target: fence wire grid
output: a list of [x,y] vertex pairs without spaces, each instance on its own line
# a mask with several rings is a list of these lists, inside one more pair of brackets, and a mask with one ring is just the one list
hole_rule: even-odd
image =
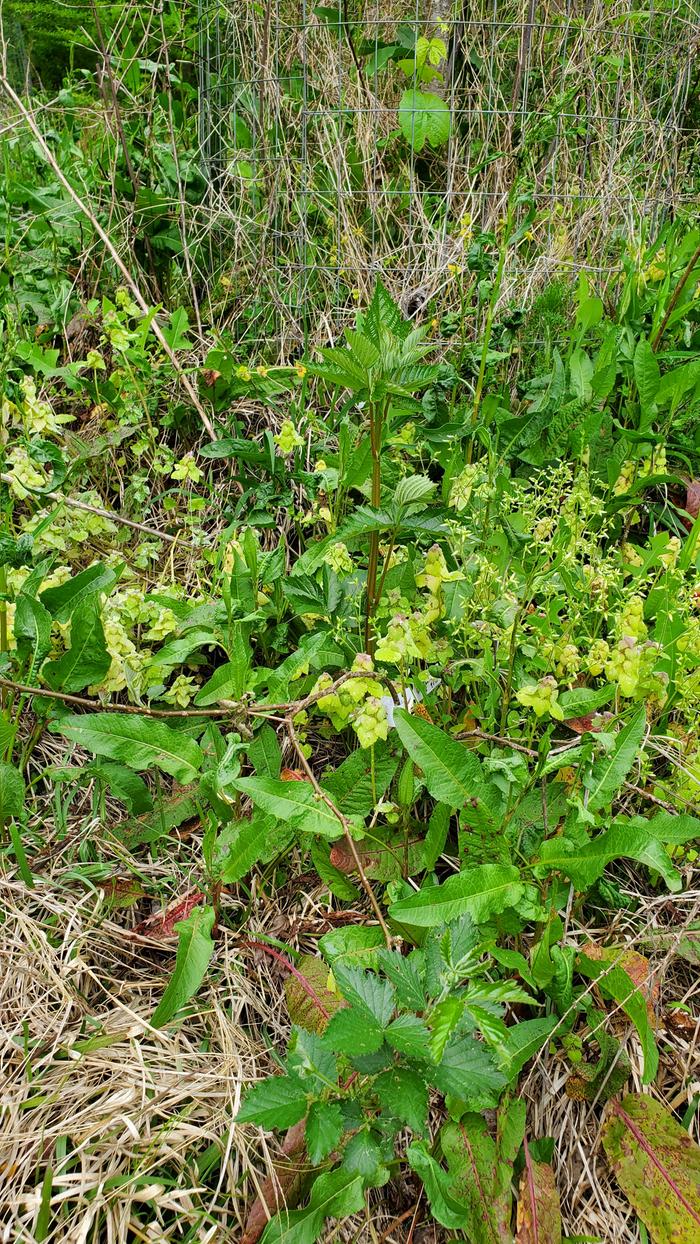
[[[499,231],[509,210],[512,221],[529,223],[517,278],[522,296],[561,269],[582,266],[601,272],[614,265],[615,239],[631,232],[646,238],[681,210],[692,212],[697,195],[699,6],[686,0],[653,0],[641,8],[622,0],[471,0],[384,0],[331,0],[315,5],[308,0],[199,0],[200,142],[212,221],[212,259],[230,257],[230,282],[241,291],[253,273],[256,295],[273,303],[283,340],[333,335],[368,296],[378,275],[411,312],[467,273],[479,279],[474,237]],[[423,134],[428,95],[428,120],[440,133]]]

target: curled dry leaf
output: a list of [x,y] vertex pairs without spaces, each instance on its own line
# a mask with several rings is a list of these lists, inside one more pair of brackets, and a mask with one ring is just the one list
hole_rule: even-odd
[[610,713],[593,712],[583,716],[566,719],[564,723],[567,727],[576,733],[581,735],[587,732],[599,732],[603,730],[614,715]]
[[285,781],[309,781],[308,776],[303,771],[287,768],[282,768],[280,775],[280,780]]
[[134,927],[131,934],[158,940],[165,940],[175,937],[175,925],[188,917],[194,908],[205,901],[205,896],[202,892],[193,890],[183,898],[176,901],[165,909],[150,916]]
[[631,1093],[620,1102],[612,1102],[612,1111],[603,1131],[603,1146],[617,1181],[639,1217],[647,1228],[655,1244],[696,1244],[700,1236],[700,1149],[670,1113],[651,1097]]
[[257,1244],[270,1218],[286,1205],[294,1204],[300,1194],[304,1179],[310,1169],[306,1155],[305,1138],[306,1121],[305,1118],[288,1130],[282,1146],[281,1158],[274,1164],[274,1174],[265,1179],[247,1217],[241,1244]]
[[[700,480],[694,479],[688,482],[686,490],[686,496],[684,504],[684,508],[686,512],[693,520],[697,518],[700,511]],[[690,528],[691,524],[686,522],[686,527]]]

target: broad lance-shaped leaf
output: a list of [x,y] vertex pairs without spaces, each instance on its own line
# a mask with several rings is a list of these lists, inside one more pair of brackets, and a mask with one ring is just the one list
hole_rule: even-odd
[[186,735],[175,730],[158,721],[137,715],[104,712],[67,715],[50,724],[50,729],[65,736],[88,751],[123,763],[137,771],[159,768],[184,785],[193,781],[203,761],[203,754],[198,744]]
[[511,865],[496,865],[486,864],[452,876],[441,885],[428,887],[409,897],[398,901],[389,908],[390,917],[401,923],[422,927],[432,927],[449,922],[465,914],[469,915],[475,923],[483,923],[518,903],[524,890],[518,869]]
[[652,1097],[630,1094],[619,1103],[612,1103],[612,1112],[603,1131],[603,1145],[619,1185],[649,1232],[654,1244],[696,1244],[700,1236],[700,1149],[672,1115]]
[[[580,847],[564,836],[553,838],[542,844],[536,866],[563,872],[580,892],[587,890],[603,873],[607,865],[615,859],[626,858],[642,863],[660,873],[671,891],[675,892],[681,889],[681,878],[657,836],[645,828],[638,828],[639,823],[635,818],[635,824],[617,824]],[[684,842],[696,837],[696,829],[689,824]]]
[[10,764],[0,762],[0,827],[4,827],[10,818],[19,816],[23,809],[25,797],[25,782],[19,770]]
[[313,1185],[308,1207],[300,1210],[284,1211],[274,1217],[267,1226],[261,1244],[313,1244],[320,1236],[325,1219],[329,1217],[340,1218],[347,1217],[364,1209],[365,1203],[364,1185],[362,1176],[340,1167],[317,1177]]
[[640,400],[640,405],[644,423],[647,427],[652,413],[652,407],[658,393],[660,382],[660,370],[658,361],[648,340],[642,337],[636,347],[634,358],[634,373]]
[[462,744],[422,718],[413,716],[402,709],[396,709],[394,716],[396,727],[402,742],[412,760],[421,768],[428,791],[437,801],[458,809],[467,808],[466,817],[475,828],[496,829],[502,804],[500,792],[487,778],[477,757]]
[[44,665],[43,676],[50,688],[70,693],[80,691],[89,685],[100,683],[111,666],[111,657],[107,650],[98,599],[93,595],[85,601],[72,617],[70,648],[59,658]]
[[256,863],[266,863],[282,853],[291,842],[294,832],[291,827],[281,824],[276,818],[262,815],[258,812],[249,820],[242,820],[223,827],[215,843],[212,873],[226,886],[242,880]]
[[466,1233],[472,1244],[512,1244],[512,1234],[510,1230],[512,1166],[522,1140],[525,1117],[524,1103],[517,1101],[499,1109],[498,1118],[499,1125],[496,1139],[492,1138],[482,1117],[477,1114],[467,1113],[459,1123],[447,1123],[440,1131],[441,1146],[448,1164],[452,1195],[464,1204],[469,1218]]
[[636,759],[646,728],[646,712],[643,705],[637,713],[622,729],[618,735],[611,753],[598,760],[595,764],[588,782],[589,794],[587,806],[589,812],[594,812],[608,806],[619,789]]
[[74,576],[61,585],[47,589],[40,594],[40,602],[58,622],[67,622],[78,607],[84,600],[99,593],[108,593],[115,583],[124,566],[115,569],[109,568],[100,563],[94,565]]
[[559,1194],[556,1185],[554,1171],[550,1164],[531,1161],[526,1143],[526,1164],[521,1176],[517,1212],[517,1227],[516,1244],[562,1244],[562,1227]]
[[25,671],[25,681],[32,684],[51,648],[51,616],[39,601],[23,590],[17,598],[13,629],[19,653],[25,658],[29,658]]
[[153,810],[153,800],[144,780],[126,766],[113,762],[94,761],[87,771],[93,774],[108,786],[112,795],[124,803],[131,813],[138,816]]
[[151,1019],[152,1027],[162,1027],[192,998],[201,985],[214,949],[214,943],[211,936],[215,915],[214,909],[209,906],[197,906],[187,918],[175,926],[179,939],[174,972],[162,998]]
[[615,1001],[623,1010],[635,1026],[641,1043],[644,1057],[643,1083],[648,1084],[654,1080],[658,1070],[659,1056],[647,1008],[647,1000],[644,995],[635,985],[623,967],[588,958],[585,954],[580,954],[576,960],[577,970],[582,974],[595,981],[602,995]]
[[325,801],[306,782],[286,782],[271,778],[240,778],[232,784],[243,793],[248,795],[259,808],[266,813],[302,832],[321,835],[327,838],[337,838],[345,832],[342,822]]

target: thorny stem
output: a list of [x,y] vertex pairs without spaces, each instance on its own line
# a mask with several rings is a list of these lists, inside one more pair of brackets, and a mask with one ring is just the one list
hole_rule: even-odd
[[381,928],[388,949],[392,949],[392,938],[373,890],[364,870],[360,856],[350,831],[349,823],[330,797],[322,789],[317,780],[305,755],[294,726],[293,713],[285,719],[289,737],[301,764],[316,794],[334,814],[340,823],[348,847],[352,855],[360,879]]

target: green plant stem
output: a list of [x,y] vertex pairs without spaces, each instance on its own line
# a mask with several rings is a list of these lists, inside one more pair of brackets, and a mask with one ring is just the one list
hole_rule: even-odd
[[[372,459],[372,472],[371,501],[373,508],[379,509],[381,502],[381,449],[383,428],[388,402],[384,406],[381,413],[377,404],[373,402],[370,408],[370,443]],[[379,539],[379,532],[373,531],[369,538],[369,551],[367,577],[365,620],[365,647],[367,652],[372,654],[375,640],[371,634],[371,625],[377,601],[377,582]]]
[[[473,431],[477,422],[482,400],[488,354],[495,315],[496,307],[499,297],[507,253],[511,222],[511,209],[509,204],[505,229],[505,237],[499,253],[499,259],[493,286],[490,298],[483,338],[479,370],[475,392],[471,422]],[[473,439],[467,447],[467,462],[471,464],[473,449]]]
[[691,275],[693,270],[700,259],[700,246],[698,246],[677,284],[672,295],[658,330],[652,342],[652,349],[656,351],[662,339],[669,320]]

